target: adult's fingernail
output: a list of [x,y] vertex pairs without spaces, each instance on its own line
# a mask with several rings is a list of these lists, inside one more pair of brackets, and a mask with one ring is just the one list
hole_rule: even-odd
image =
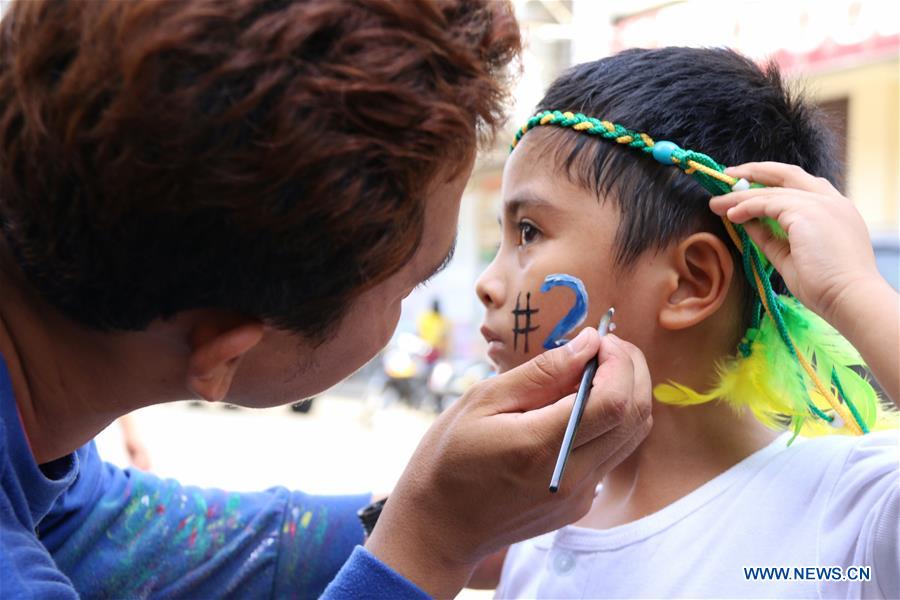
[[587,346],[589,339],[589,329],[585,328],[578,335],[565,346],[571,353],[576,354],[583,350]]

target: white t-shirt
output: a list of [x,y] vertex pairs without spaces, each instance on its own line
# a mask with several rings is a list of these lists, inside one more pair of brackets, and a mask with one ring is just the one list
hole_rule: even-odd
[[[653,514],[633,522],[604,530],[570,526],[510,547],[497,592],[497,598],[801,598],[900,598],[900,436],[896,430],[857,437],[834,436],[797,440],[787,447],[788,433],[683,498]],[[747,568],[778,567],[782,571],[755,572],[756,580]],[[869,567],[870,581],[858,581],[867,571],[848,567]],[[815,571],[815,567],[840,567],[840,573],[834,569]],[[827,580],[834,577],[847,577],[846,581]]]

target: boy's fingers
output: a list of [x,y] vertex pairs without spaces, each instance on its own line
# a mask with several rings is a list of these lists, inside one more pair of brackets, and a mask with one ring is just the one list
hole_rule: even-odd
[[744,178],[752,182],[761,184],[771,187],[785,187],[805,190],[820,193],[824,193],[835,189],[827,180],[811,175],[798,166],[774,162],[754,162],[728,168],[725,172],[732,177]]

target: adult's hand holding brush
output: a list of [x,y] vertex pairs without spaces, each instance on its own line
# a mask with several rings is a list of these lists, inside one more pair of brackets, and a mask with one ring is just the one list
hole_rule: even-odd
[[[434,597],[452,597],[466,584],[477,562],[505,545],[544,533],[577,520],[590,509],[597,483],[639,445],[651,428],[650,376],[643,356],[637,348],[611,335],[601,339],[596,329],[586,328],[568,344],[540,355],[525,364],[476,385],[438,419],[424,437],[384,509],[366,546],[372,553]],[[597,356],[599,364],[567,466],[566,477],[557,494],[548,494],[547,487],[586,363]]]

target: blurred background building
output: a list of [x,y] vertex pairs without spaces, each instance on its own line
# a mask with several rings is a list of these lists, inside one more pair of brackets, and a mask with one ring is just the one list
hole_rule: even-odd
[[[846,192],[857,204],[877,244],[880,266],[896,288],[900,283],[897,243],[900,199],[900,4],[894,0],[628,0],[512,0],[524,31],[525,48],[507,132],[499,137],[494,147],[482,153],[463,200],[456,256],[448,268],[427,285],[416,290],[405,303],[398,332],[416,333],[416,319],[437,299],[451,326],[449,353],[458,360],[480,357],[484,346],[477,329],[483,311],[473,292],[475,279],[494,255],[500,234],[496,223],[502,167],[514,128],[527,119],[547,86],[569,66],[601,58],[626,48],[670,46],[731,47],[758,61],[776,60],[785,74],[830,114],[840,141],[839,151],[846,164]],[[0,0],[1,15],[10,0]]]
[[900,4],[893,0],[765,0],[724,2],[713,0],[659,1],[641,0],[513,0],[525,33],[526,45],[507,134],[500,137],[494,148],[482,155],[464,198],[457,255],[450,267],[425,288],[417,289],[405,305],[400,329],[414,331],[414,318],[436,297],[453,324],[452,353],[461,358],[477,357],[483,349],[478,331],[482,310],[473,291],[474,281],[493,256],[500,236],[497,221],[502,167],[514,129],[527,119],[548,85],[568,67],[633,47],[649,48],[665,46],[730,47],[762,63],[775,59],[785,75],[827,111],[840,141],[839,151],[846,164],[846,192],[857,204],[880,248],[880,266],[897,286],[897,240],[900,181]]

